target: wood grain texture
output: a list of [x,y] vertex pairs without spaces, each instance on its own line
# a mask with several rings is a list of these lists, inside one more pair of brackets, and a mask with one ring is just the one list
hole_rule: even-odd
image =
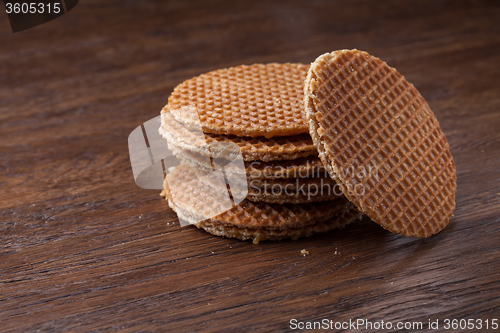
[[[343,321],[360,318],[376,321],[423,321],[449,318],[500,319],[500,24],[499,1],[240,1],[108,1],[84,0],[68,14],[35,28],[12,35],[6,15],[0,15],[0,268],[0,330],[5,331],[215,331],[288,331],[290,319]],[[185,79],[217,68],[260,62],[312,62],[319,54],[345,48],[357,48],[379,57],[398,70],[417,87],[435,113],[450,144],[457,167],[458,185],[456,213],[447,229],[428,239],[411,239],[392,234],[367,219],[339,231],[309,239],[258,244],[214,237],[193,227],[180,227],[173,213],[155,191],[139,189],[134,183],[128,155],[127,136],[137,125],[158,115],[173,88]],[[305,258],[300,252],[303,248],[310,252]]]

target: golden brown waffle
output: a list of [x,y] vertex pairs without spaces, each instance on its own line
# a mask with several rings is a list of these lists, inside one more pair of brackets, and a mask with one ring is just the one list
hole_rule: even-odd
[[170,169],[165,182],[166,196],[170,206],[178,215],[182,219],[216,234],[243,239],[253,239],[257,241],[269,239],[278,240],[278,239],[303,237],[341,227],[362,215],[344,197],[333,201],[302,204],[268,204],[263,202],[255,203],[248,200],[244,200],[238,204],[227,207],[227,202],[222,203],[228,209],[220,214],[220,202],[224,200],[224,196],[209,186],[199,181],[194,173],[183,165]]
[[169,111],[169,107],[167,104],[161,112],[161,125],[159,132],[169,143],[183,149],[198,153],[204,156],[210,156],[214,158],[223,158],[232,159],[231,151],[218,144],[225,143],[233,143],[239,146],[244,160],[247,161],[256,161],[293,160],[304,156],[317,155],[317,150],[308,133],[290,136],[270,138],[260,137],[253,138],[247,137],[240,137],[232,135],[224,135],[204,133],[200,130],[187,128],[186,126],[176,120]]
[[[299,238],[312,236],[312,235],[325,233],[335,229],[339,229],[344,227],[348,224],[362,217],[362,213],[353,205],[343,213],[333,215],[325,220],[312,225],[298,228],[275,229],[263,228],[254,229],[252,228],[241,228],[228,223],[221,222],[213,219],[203,221],[196,224],[197,228],[201,228],[210,233],[217,236],[222,236],[230,238],[235,238],[243,240],[252,240],[256,245],[261,241],[269,240],[276,241],[286,239],[291,239],[295,240]],[[231,215],[236,215],[240,212],[235,211],[231,211]],[[246,214],[246,211],[241,214]],[[246,209],[242,207],[241,210]]]
[[[289,160],[268,162],[258,161],[244,162],[244,169],[233,165],[226,171],[239,174],[245,174],[249,180],[267,178],[265,179],[282,178],[301,178],[306,177],[329,178],[328,172],[324,168],[320,159],[316,156],[310,156],[288,161]],[[208,159],[204,156],[175,146],[176,145],[168,145],[172,152],[177,158],[187,163],[194,168],[207,172],[211,172],[213,168],[218,169],[222,166],[226,166],[228,161],[224,159]]]
[[356,206],[345,199],[336,199],[338,200],[303,204],[270,204],[262,202],[255,203],[248,200],[244,200],[230,209],[218,215],[204,220],[202,215],[195,211],[184,208],[191,203],[175,201],[167,197],[170,206],[178,214],[180,218],[195,225],[201,221],[210,220],[214,222],[220,222],[241,228],[279,230],[294,229],[298,229],[314,225],[335,216],[340,215]]
[[277,136],[289,136],[308,132],[303,103],[303,86],[309,66],[301,64],[265,64],[243,65],[231,68],[216,70],[185,81],[176,87],[169,98],[168,103],[171,112],[176,119],[189,127],[197,128],[200,123],[204,132],[218,134],[269,138]]
[[379,59],[359,50],[342,50],[319,56],[311,66],[305,84],[305,106],[311,134],[323,163],[331,175],[341,187],[346,197],[368,216],[388,230],[406,236],[427,237],[440,231],[447,225],[455,207],[456,178],[455,167],[447,141],[439,126],[437,119],[420,93],[395,70]]

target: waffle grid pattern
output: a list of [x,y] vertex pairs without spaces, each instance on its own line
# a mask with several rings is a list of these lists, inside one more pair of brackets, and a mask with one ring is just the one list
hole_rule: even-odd
[[[378,223],[391,231],[408,236],[427,237],[443,229],[447,224],[455,206],[456,179],[455,168],[448,144],[433,113],[416,89],[397,72],[379,59],[358,51],[339,51],[319,57],[311,67],[310,78],[306,84],[306,109],[313,108],[310,117],[317,125],[317,133],[311,133],[314,139],[324,146],[319,152],[324,162],[334,163],[333,170],[347,197]],[[366,168],[369,161],[374,161],[381,172],[361,180],[353,174],[345,174],[344,170],[350,166]],[[360,184],[367,192],[357,196],[353,189]]]
[[247,228],[265,228],[269,229],[282,230],[290,228],[301,228],[312,225],[336,214],[345,212],[345,210],[351,207],[346,199],[333,200],[335,201],[300,204],[270,204],[263,202],[252,202],[248,200],[244,200],[240,204],[212,219],[222,223]]
[[304,237],[309,237],[313,235],[325,233],[335,229],[339,229],[344,227],[354,221],[361,218],[362,214],[354,207],[339,215],[335,214],[322,221],[310,226],[299,228],[291,228],[279,230],[262,228],[264,229],[241,228],[231,225],[209,220],[198,223],[196,227],[201,228],[210,233],[217,236],[224,236],[230,238],[237,238],[243,240],[252,240],[256,243],[268,240],[273,241],[277,241],[285,239],[291,239],[295,240]]
[[216,70],[185,81],[175,88],[168,101],[172,113],[177,120],[189,126],[197,125],[182,110],[187,107],[196,109],[204,132],[219,134],[232,134],[238,136],[263,137],[286,136],[307,133],[308,129],[305,117],[303,103],[303,85],[308,69],[308,65],[296,64],[274,64],[265,64],[243,65],[226,69]]

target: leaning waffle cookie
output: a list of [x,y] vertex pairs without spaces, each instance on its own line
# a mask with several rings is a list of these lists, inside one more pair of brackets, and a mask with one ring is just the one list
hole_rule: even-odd
[[403,76],[378,58],[357,50],[344,50],[322,55],[311,65],[305,84],[305,105],[311,135],[318,149],[320,157],[331,176],[335,179],[348,199],[373,220],[388,230],[406,236],[427,237],[440,231],[448,224],[455,207],[456,180],[455,167],[447,141],[434,114],[416,88],[405,80]]
[[240,148],[244,161],[252,161],[259,160],[263,161],[286,160],[293,160],[304,156],[317,155],[317,150],[311,138],[308,133],[290,136],[270,138],[260,137],[240,137],[232,135],[212,134],[204,133],[199,129],[189,128],[176,120],[169,110],[168,104],[161,112],[161,124],[159,132],[169,143],[183,149],[198,153],[204,156],[210,156],[214,158],[225,158],[230,159],[234,158],[232,150],[225,149],[224,143],[234,143]]
[[175,119],[189,127],[198,128],[199,124],[205,133],[224,134],[231,134],[239,136],[262,137],[289,136],[308,132],[303,103],[303,85],[309,66],[301,64],[273,64],[265,64],[243,65],[226,69],[216,70],[185,81],[176,87],[169,98],[168,103],[171,112]]
[[[295,178],[310,177],[325,178],[329,176],[322,164],[321,160],[316,156],[310,156],[288,161],[274,161],[268,162],[258,161],[244,162],[244,168],[240,168],[239,165],[231,165],[228,171],[233,173],[242,174],[246,174],[248,179],[259,179],[264,178],[268,179],[279,178]],[[224,159],[213,159],[211,160],[206,157],[196,153],[182,149],[173,145],[168,145],[172,152],[177,158],[185,162],[195,168],[207,172],[211,172],[213,168],[220,169],[228,164],[228,161]]]

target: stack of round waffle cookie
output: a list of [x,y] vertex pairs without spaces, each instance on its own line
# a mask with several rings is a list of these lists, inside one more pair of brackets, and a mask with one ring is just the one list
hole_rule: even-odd
[[175,89],[162,113],[160,133],[168,142],[170,149],[183,162],[169,171],[165,183],[166,195],[170,205],[181,218],[216,235],[256,240],[297,238],[341,227],[365,214],[384,228],[404,236],[428,237],[442,230],[449,222],[455,208],[456,168],[447,141],[434,114],[416,88],[399,73],[380,59],[358,50],[342,50],[322,55],[309,66],[297,64],[277,64],[242,66],[211,72],[183,82]]
[[344,226],[362,215],[343,195],[340,188],[327,172],[318,156],[318,151],[310,136],[304,105],[304,83],[310,66],[298,64],[257,64],[213,71],[186,81],[175,88],[161,114],[160,134],[168,141],[169,148],[182,163],[170,169],[165,182],[166,196],[170,206],[180,218],[213,234],[241,239],[266,240],[294,239],[324,232]]

